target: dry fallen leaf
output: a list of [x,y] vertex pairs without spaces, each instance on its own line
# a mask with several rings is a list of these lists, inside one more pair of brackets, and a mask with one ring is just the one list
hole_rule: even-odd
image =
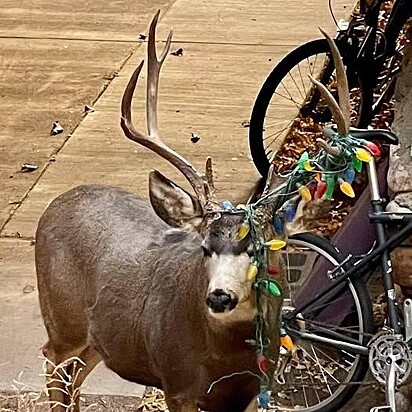
[[26,164],[22,164],[21,167],[20,172],[25,173],[32,172],[38,169],[38,166],[33,164],[29,164],[27,162]]
[[171,52],[171,55],[181,57],[183,56],[183,52],[184,52],[183,48],[179,47],[181,48],[178,48],[178,49]]
[[30,284],[26,284],[23,289],[23,293],[30,293],[34,291],[35,289],[34,285]]
[[54,123],[53,121],[51,132],[50,130],[50,135],[53,136],[62,133],[64,130],[59,121],[55,121]]

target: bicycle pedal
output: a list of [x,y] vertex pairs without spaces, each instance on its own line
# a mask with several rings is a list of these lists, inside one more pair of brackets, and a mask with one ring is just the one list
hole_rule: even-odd
[[393,412],[392,408],[389,406],[378,406],[370,409],[370,412]]

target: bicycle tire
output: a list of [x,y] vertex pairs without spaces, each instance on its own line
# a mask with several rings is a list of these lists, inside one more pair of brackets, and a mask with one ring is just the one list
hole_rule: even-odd
[[[307,366],[307,371],[297,368],[291,368],[286,377],[285,392],[274,391],[273,399],[276,406],[281,409],[286,408],[308,412],[332,412],[339,411],[355,393],[369,368],[367,356],[356,355],[330,347],[324,343],[320,344],[302,341],[296,342],[297,348],[305,353],[310,349],[315,354],[311,357],[317,361],[311,367],[310,371],[304,356],[301,362]],[[344,283],[337,300],[328,303],[328,307],[320,300],[316,309],[318,316],[313,318],[314,309],[307,308],[299,317],[299,322],[315,324],[322,315],[320,311],[327,312],[334,305],[338,305],[340,309],[350,306],[342,305],[343,299],[352,298],[350,305],[356,305],[342,316],[338,327],[329,325],[332,331],[342,329],[341,333],[346,333],[360,343],[364,345],[374,329],[371,301],[365,285],[362,279],[354,278]],[[304,268],[308,266],[314,268],[318,264],[322,265],[323,258],[333,266],[342,263],[342,258],[335,247],[326,239],[310,233],[302,233],[289,238],[287,248],[303,249],[309,257],[305,262],[301,262]],[[316,285],[312,271],[293,294],[297,296],[300,292],[308,295],[305,285]],[[317,368],[323,371],[331,362],[330,357],[334,359],[333,367],[337,369],[333,373],[333,379],[329,375],[317,377],[314,372]],[[291,387],[294,391],[293,396],[296,402],[292,405],[292,401],[286,404],[287,397],[279,395],[288,393]],[[292,292],[284,290],[286,310],[293,302],[291,298]],[[306,390],[304,384],[305,373],[312,376],[312,386]],[[323,385],[329,390],[330,394],[324,395],[324,387],[317,389],[321,384],[322,378],[324,381]],[[339,377],[345,375],[344,381],[335,384]],[[330,284],[331,280],[323,273],[324,281]],[[345,371],[338,369],[341,361],[344,365]],[[297,395],[298,389],[300,383],[303,387]],[[325,321],[322,320],[322,329],[326,327]],[[310,258],[311,254],[316,254],[316,259]],[[315,404],[309,404],[311,399],[315,399]],[[284,252],[286,256],[290,257],[290,252]],[[306,400],[306,405],[302,405],[302,399]],[[307,320],[312,316],[311,321]],[[316,292],[320,292],[314,287]]]

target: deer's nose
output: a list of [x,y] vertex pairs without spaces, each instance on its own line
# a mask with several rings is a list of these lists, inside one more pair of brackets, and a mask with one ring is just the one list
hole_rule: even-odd
[[215,289],[207,295],[206,300],[207,305],[213,312],[220,313],[233,310],[236,306],[238,302],[238,298],[231,293],[227,292],[222,289]]

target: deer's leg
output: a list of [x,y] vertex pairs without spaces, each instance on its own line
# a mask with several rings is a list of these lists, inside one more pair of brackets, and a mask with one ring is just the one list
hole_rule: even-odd
[[99,353],[93,348],[93,347],[89,346],[81,352],[78,358],[82,360],[84,364],[77,362],[73,362],[68,369],[71,376],[73,380],[73,384],[69,390],[70,395],[70,399],[73,405],[73,412],[80,412],[80,390],[83,383],[86,378],[95,367],[102,359]]
[[46,386],[50,404],[50,410],[54,412],[67,412],[67,407],[70,403],[66,393],[66,386],[61,380],[59,374],[53,374],[54,367],[50,365],[50,369],[48,365],[46,371],[49,376],[46,380]]
[[[70,405],[70,411],[79,412],[79,403],[80,387],[87,376],[101,360],[100,354],[93,348],[88,346],[82,348],[67,350],[56,350],[50,340],[43,348],[43,354],[50,361],[46,363],[46,374],[47,372],[46,384],[51,407],[53,412],[66,412]],[[84,364],[75,360],[66,365],[63,363],[73,357],[79,358]]]
[[50,409],[54,412],[66,412],[70,404],[70,397],[68,391],[68,387],[67,383],[70,383],[70,378],[66,369],[62,364],[66,360],[70,358],[71,354],[64,351],[56,351],[50,341],[43,346],[43,353],[47,360],[45,365],[46,379],[46,385],[50,403]]

